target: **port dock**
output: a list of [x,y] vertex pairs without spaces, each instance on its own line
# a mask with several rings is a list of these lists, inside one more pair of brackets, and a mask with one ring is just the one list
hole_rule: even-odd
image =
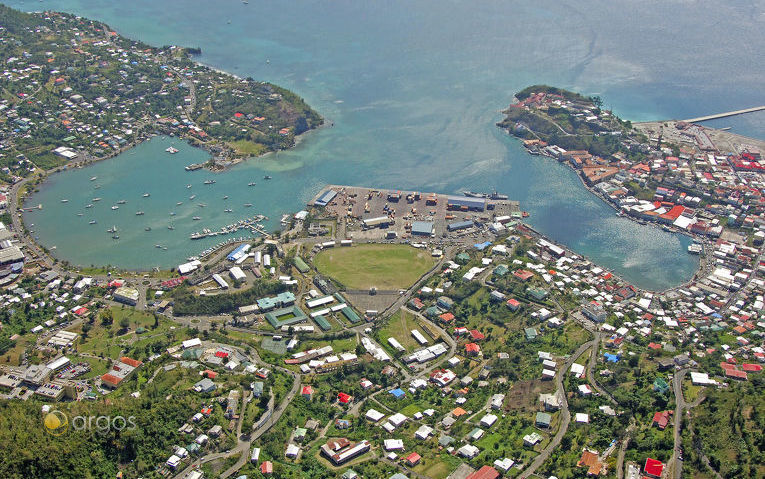
[[500,221],[506,222],[523,218],[519,202],[505,199],[490,199],[504,197],[498,194],[482,196],[449,195],[436,193],[336,185],[329,185],[322,189],[307,205],[325,210],[325,215],[339,219],[338,238],[343,236],[360,240],[393,239],[439,238],[471,235],[484,226]]

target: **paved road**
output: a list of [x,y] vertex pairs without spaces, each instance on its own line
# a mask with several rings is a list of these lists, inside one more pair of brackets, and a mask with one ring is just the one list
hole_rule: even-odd
[[676,407],[674,413],[674,432],[673,430],[674,440],[673,454],[669,463],[672,467],[674,479],[682,479],[682,467],[683,463],[679,459],[682,452],[681,432],[682,418],[684,411],[690,406],[685,402],[682,390],[682,381],[689,369],[686,368],[675,372],[672,382],[676,403]]
[[525,479],[534,474],[537,469],[547,460],[554,449],[558,447],[569,426],[571,417],[569,410],[563,383],[564,378],[573,363],[588,349],[597,345],[597,338],[581,345],[567,361],[556,376],[557,391],[561,392],[561,416],[560,425],[556,434],[550,442],[545,448],[518,477],[521,479]]

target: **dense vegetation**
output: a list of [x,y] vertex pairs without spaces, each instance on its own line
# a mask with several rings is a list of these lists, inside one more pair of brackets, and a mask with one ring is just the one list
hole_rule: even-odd
[[245,291],[235,293],[204,296],[197,295],[189,288],[185,286],[180,287],[173,291],[172,296],[174,300],[173,312],[177,315],[214,315],[233,312],[239,307],[255,303],[257,299],[275,295],[288,289],[282,282],[262,280],[257,282],[250,288]]

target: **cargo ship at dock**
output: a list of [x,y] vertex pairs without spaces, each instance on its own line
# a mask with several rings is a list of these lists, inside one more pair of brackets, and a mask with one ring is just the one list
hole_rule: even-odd
[[467,197],[476,198],[484,198],[494,200],[507,200],[509,196],[501,194],[495,191],[491,193],[485,193],[469,191],[462,191],[463,195]]

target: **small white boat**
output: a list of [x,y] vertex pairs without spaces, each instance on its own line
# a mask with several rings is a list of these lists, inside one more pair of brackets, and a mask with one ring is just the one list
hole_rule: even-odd
[[178,152],[179,150],[173,147],[174,146],[169,146],[165,151],[171,154],[174,154]]
[[93,204],[90,204],[86,205],[86,208],[92,208],[93,206]]
[[150,197],[150,194],[148,193],[144,193],[143,196],[144,198],[149,197]]
[[126,200],[122,199],[123,200],[120,200],[116,203],[121,205],[123,204],[126,204]]
[[97,176],[94,176],[90,178],[90,181],[95,181],[97,178]]
[[189,200],[192,200],[196,198],[196,197],[195,193],[193,196],[192,194],[189,198]]
[[110,208],[113,210],[116,210],[120,208],[118,207],[120,206],[114,205]]
[[88,224],[93,225],[97,223],[96,220],[92,220],[88,222],[90,223]]
[[176,205],[179,206],[183,204],[183,202],[177,202]]
[[95,197],[97,198],[93,198],[92,201],[95,202],[99,201],[103,198],[99,197]]
[[62,198],[61,203],[67,203],[70,201],[67,199],[63,199]]
[[196,221],[199,220],[201,220],[201,218],[197,216],[194,216],[192,219]]
[[252,182],[248,183],[248,186],[255,186],[256,184],[255,182]]
[[143,211],[140,211],[136,212],[137,217],[138,216],[141,216],[145,214]]

